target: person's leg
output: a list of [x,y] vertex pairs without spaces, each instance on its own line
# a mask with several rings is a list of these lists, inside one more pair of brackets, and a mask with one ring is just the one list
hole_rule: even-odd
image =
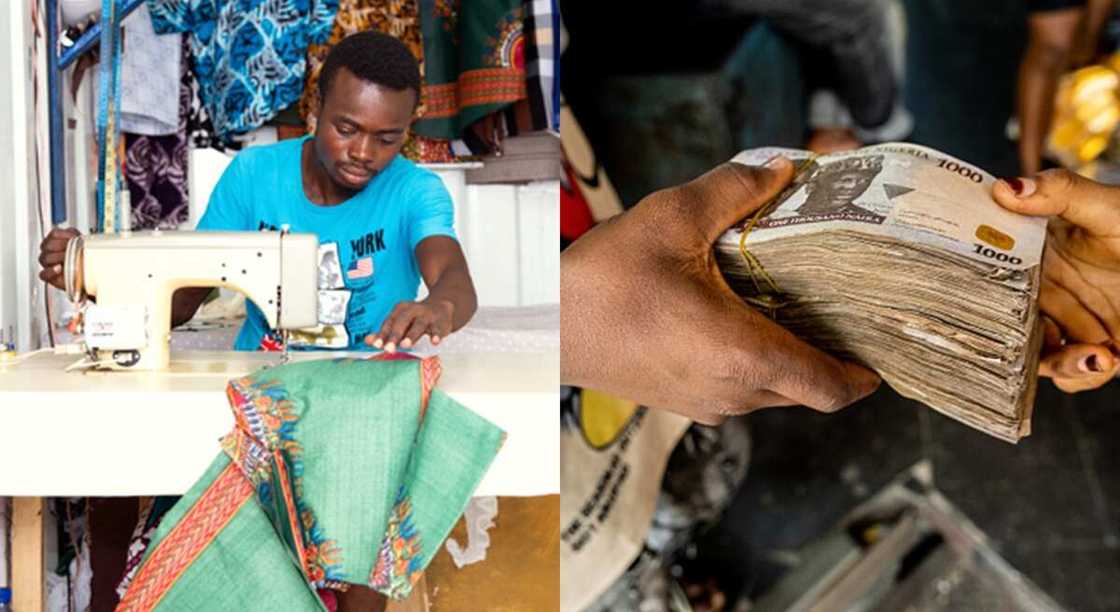
[[337,592],[338,612],[383,612],[387,605],[387,597],[367,587],[358,585],[351,585],[346,592]]
[[138,516],[138,499],[134,497],[90,498],[88,521],[90,542],[90,564],[92,569],[91,612],[111,612],[119,602],[116,588],[124,572],[129,545]]

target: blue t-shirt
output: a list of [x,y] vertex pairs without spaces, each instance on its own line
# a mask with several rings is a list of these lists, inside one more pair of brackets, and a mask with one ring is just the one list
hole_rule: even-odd
[[[421,278],[414,250],[423,239],[440,235],[455,238],[453,203],[440,177],[398,155],[357,194],[336,206],[319,206],[307,199],[302,185],[301,150],[309,136],[243,150],[233,159],[212,192],[207,209],[197,228],[203,230],[254,231],[289,226],[292,233],[316,233],[320,242],[320,317],[324,316],[322,289],[335,296],[343,295],[347,302],[344,326],[352,349],[365,349],[364,336],[378,332],[383,321],[398,302],[415,300]],[[234,344],[236,350],[256,350],[269,329],[262,313],[255,305],[247,302],[247,318]]]

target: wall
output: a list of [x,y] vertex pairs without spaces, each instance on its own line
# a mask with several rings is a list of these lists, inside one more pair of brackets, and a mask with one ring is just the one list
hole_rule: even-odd
[[[27,350],[39,347],[45,329],[42,311],[42,287],[35,277],[37,265],[32,255],[36,250],[41,235],[35,204],[39,198],[35,166],[36,144],[34,104],[35,89],[32,85],[32,50],[36,42],[33,33],[31,6],[26,2],[2,2],[0,8],[0,125],[5,126],[0,136],[0,213],[0,326],[6,337],[10,328],[16,331],[18,349]],[[40,179],[44,185],[49,185],[49,177],[44,176]],[[45,57],[40,51],[38,60],[42,64]],[[39,91],[45,91],[45,83],[40,83]]]

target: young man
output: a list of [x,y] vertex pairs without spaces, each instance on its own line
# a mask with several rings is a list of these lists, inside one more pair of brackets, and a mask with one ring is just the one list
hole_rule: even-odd
[[[340,41],[325,59],[320,79],[321,102],[315,135],[247,149],[235,157],[215,187],[198,229],[251,231],[288,226],[292,232],[317,233],[325,255],[322,265],[336,264],[335,272],[321,269],[320,278],[344,306],[343,320],[324,321],[346,329],[346,347],[354,349],[367,345],[391,351],[412,346],[426,334],[436,343],[468,322],[476,310],[476,297],[466,262],[453,230],[453,204],[439,177],[398,155],[419,101],[420,79],[417,61],[401,41],[381,33],[363,32]],[[53,230],[40,247],[41,278],[60,287],[63,253],[73,230]],[[271,335],[260,309],[250,303],[247,317],[234,348],[251,351],[269,344]],[[173,299],[172,326],[191,319],[209,291],[206,287],[178,290]],[[427,299],[414,301],[421,276],[429,290]]]

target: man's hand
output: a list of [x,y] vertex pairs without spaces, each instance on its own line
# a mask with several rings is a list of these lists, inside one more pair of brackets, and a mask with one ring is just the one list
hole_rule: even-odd
[[561,260],[561,382],[605,391],[649,406],[676,411],[704,424],[718,424],[728,416],[743,414],[759,408],[802,404],[821,411],[835,411],[873,392],[880,379],[868,369],[836,359],[812,347],[746,305],[726,284],[717,266],[711,247],[723,232],[777,195],[793,177],[793,165],[778,157],[762,169],[728,163],[687,184],[651,194],[631,210],[602,223],[563,252]]
[[39,264],[43,267],[39,274],[40,279],[61,290],[65,290],[63,271],[63,265],[67,244],[71,239],[80,235],[78,230],[70,228],[53,228],[40,244]]
[[395,352],[398,347],[406,349],[410,348],[425,335],[429,335],[433,345],[438,345],[442,339],[452,332],[454,316],[454,304],[448,300],[434,300],[430,298],[420,302],[400,302],[384,321],[380,331],[376,334],[368,335],[365,339],[366,344],[390,353]]
[[1044,315],[1046,337],[1039,374],[1053,378],[1056,385],[1067,393],[1097,388],[1111,380],[1120,370],[1120,262],[1120,188],[1102,185],[1065,170],[1048,170],[1033,177],[1000,181],[993,189],[994,199],[1003,207],[1018,213],[1036,216],[1056,216],[1048,224],[1048,237],[1043,259],[1039,304]]

